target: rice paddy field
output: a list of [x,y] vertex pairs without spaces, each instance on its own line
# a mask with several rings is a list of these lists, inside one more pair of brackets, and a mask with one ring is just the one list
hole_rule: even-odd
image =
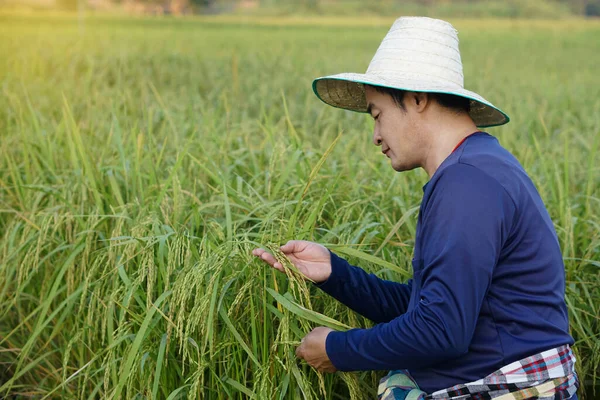
[[[324,106],[309,87],[314,77],[345,71],[363,72],[394,19],[272,18],[129,18],[98,16],[0,14],[0,398],[138,399],[373,399],[383,371],[319,374],[293,354],[301,338],[315,326],[368,327],[370,323],[296,276],[291,268],[287,276],[270,268],[250,254],[255,247],[275,248],[293,238],[319,242],[382,279],[408,280],[418,209],[427,175],[422,169],[398,174],[371,141],[373,124],[369,117]],[[512,116],[509,125],[487,130],[517,157],[533,179],[555,223],[566,265],[566,294],[580,382],[580,399],[600,399],[600,52],[600,22],[579,20],[553,21],[450,20],[459,31],[467,87],[483,95]]]

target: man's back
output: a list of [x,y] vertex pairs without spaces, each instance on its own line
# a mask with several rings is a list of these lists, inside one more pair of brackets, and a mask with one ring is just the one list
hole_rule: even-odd
[[[410,370],[420,387],[428,393],[457,384],[476,380],[514,361],[563,344],[572,344],[573,340],[568,331],[568,317],[564,300],[565,274],[560,248],[552,222],[534,185],[518,161],[489,134],[478,132],[468,137],[465,142],[442,163],[430,181],[425,185],[415,248],[415,275],[408,312],[416,307],[418,298],[422,302],[420,290],[423,283],[419,281],[428,249],[423,247],[422,235],[428,235],[428,215],[436,212],[436,200],[450,187],[465,179],[471,179],[475,176],[501,186],[505,193],[504,200],[489,203],[489,213],[497,213],[498,206],[507,208],[498,214],[504,217],[494,237],[498,242],[500,251],[484,296],[468,350],[465,354],[436,366]],[[461,230],[469,230],[472,223],[477,223],[483,215],[474,215],[472,220],[454,221],[462,223]],[[446,195],[441,202],[451,201],[464,202],[464,207],[469,207],[469,198],[451,199]],[[471,272],[456,264],[455,273],[460,276]],[[460,283],[461,277],[457,276],[455,282]],[[481,250],[470,248],[470,253]]]

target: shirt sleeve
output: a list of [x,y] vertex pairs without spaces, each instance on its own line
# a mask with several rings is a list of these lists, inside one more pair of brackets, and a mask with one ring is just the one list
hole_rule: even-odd
[[412,279],[405,284],[381,279],[373,274],[369,274],[360,268],[351,265],[345,260],[330,250],[332,270],[330,277],[324,282],[315,285],[357,313],[377,323],[388,322],[394,318],[406,312],[411,293]]
[[326,339],[326,351],[334,366],[340,371],[365,370],[385,370],[411,368],[426,368],[447,359],[455,358],[467,353],[475,328],[479,311],[492,279],[493,271],[511,227],[515,209],[511,198],[496,180],[475,167],[464,164],[455,164],[442,171],[423,210],[422,227],[417,242],[421,241],[421,260],[415,260],[420,269],[414,272],[419,275],[420,294],[416,304],[411,310],[387,323],[379,324],[370,329],[353,329],[346,332],[331,332]]

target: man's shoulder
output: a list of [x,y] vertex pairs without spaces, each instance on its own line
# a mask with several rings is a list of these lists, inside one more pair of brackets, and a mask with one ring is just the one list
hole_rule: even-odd
[[517,159],[506,149],[500,145],[496,138],[490,135],[486,135],[475,140],[467,142],[461,150],[441,166],[430,183],[430,196],[441,187],[460,185],[468,190],[493,190],[499,193],[503,192],[516,203],[525,187],[532,184],[528,175]]
[[459,194],[463,191],[473,192],[490,191],[500,192],[505,190],[504,186],[496,177],[498,174],[495,169],[483,168],[477,163],[472,163],[463,161],[458,159],[450,163],[446,164],[443,168],[439,170],[436,177],[432,180],[431,191],[436,192],[436,195],[440,195],[444,192],[451,191],[454,195]]
[[517,197],[522,189],[526,186],[533,185],[530,178],[524,168],[515,156],[507,149],[503,147],[495,137],[487,135],[468,142],[456,159],[456,164],[464,165],[468,165],[475,168],[501,185],[511,197]]

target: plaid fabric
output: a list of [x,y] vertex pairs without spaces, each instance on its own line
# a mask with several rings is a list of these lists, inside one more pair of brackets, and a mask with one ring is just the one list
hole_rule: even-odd
[[527,399],[550,400],[561,400],[568,399],[574,395],[579,386],[579,382],[574,367],[576,360],[568,344],[525,358],[507,365],[480,380],[458,385],[429,394],[422,392],[406,370],[400,370],[392,371],[379,382],[378,400],[443,400],[523,400]]

